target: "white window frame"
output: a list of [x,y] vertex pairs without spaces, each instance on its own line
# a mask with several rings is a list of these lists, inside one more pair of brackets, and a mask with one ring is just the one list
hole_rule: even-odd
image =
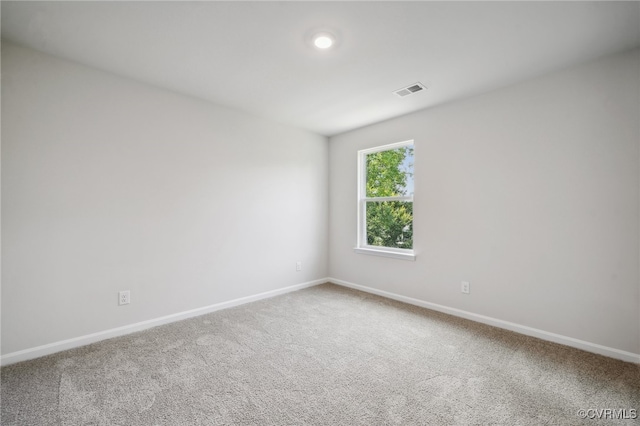
[[366,197],[366,181],[367,177],[366,162],[366,156],[372,153],[400,148],[414,145],[414,140],[406,140],[408,141],[399,142],[371,148],[358,151],[358,182],[357,201],[358,205],[357,209],[358,213],[357,218],[357,244],[354,250],[356,253],[380,256],[414,261],[416,257],[413,249],[405,249],[390,247],[371,246],[367,244],[366,221],[366,203],[369,201],[414,201],[413,193],[406,196],[384,197]]

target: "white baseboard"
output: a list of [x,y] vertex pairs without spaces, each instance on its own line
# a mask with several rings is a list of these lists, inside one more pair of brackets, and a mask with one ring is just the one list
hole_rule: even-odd
[[640,354],[632,353],[529,327],[425,301],[333,278],[320,279],[237,299],[157,318],[66,340],[52,343],[7,354],[0,357],[0,365],[7,365],[94,343],[103,340],[128,334],[165,324],[264,299],[329,282],[395,300],[505,329],[598,354],[629,362],[640,363]]
[[545,331],[514,323],[477,314],[458,309],[445,306],[365,286],[330,277],[328,281],[332,283],[395,300],[448,314],[497,327],[509,330],[522,334],[561,344],[594,353],[629,362],[640,363],[640,354],[625,351]]
[[0,356],[0,365],[7,365],[23,361],[90,344],[99,341],[132,333],[161,325],[178,321],[224,309],[272,297],[328,282],[328,278],[320,279],[274,290],[211,305],[165,316],[95,333],[14,352]]

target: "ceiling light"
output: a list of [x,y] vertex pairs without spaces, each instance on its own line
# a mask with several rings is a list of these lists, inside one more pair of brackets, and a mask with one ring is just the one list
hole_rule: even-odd
[[313,38],[313,43],[316,48],[321,49],[327,49],[331,47],[335,42],[335,38],[331,34],[325,33],[317,33]]

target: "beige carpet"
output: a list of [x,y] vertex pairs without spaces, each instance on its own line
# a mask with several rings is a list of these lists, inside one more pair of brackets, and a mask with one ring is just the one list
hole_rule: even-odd
[[326,284],[30,361],[5,367],[1,369],[2,425],[297,425],[301,424],[336,425],[485,425],[587,425],[640,424],[639,420],[581,419],[577,410],[625,409],[628,418],[632,409],[640,409],[640,370],[638,365],[622,362],[340,287]]

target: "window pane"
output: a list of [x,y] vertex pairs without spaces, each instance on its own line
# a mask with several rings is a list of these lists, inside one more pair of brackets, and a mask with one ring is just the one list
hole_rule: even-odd
[[413,202],[409,201],[390,201],[386,202],[366,202],[366,218],[367,244],[373,246],[390,247],[394,248],[413,249]]
[[407,196],[412,195],[414,190],[413,179],[413,146],[408,146],[395,149],[371,153],[366,155],[366,197],[376,197]]

